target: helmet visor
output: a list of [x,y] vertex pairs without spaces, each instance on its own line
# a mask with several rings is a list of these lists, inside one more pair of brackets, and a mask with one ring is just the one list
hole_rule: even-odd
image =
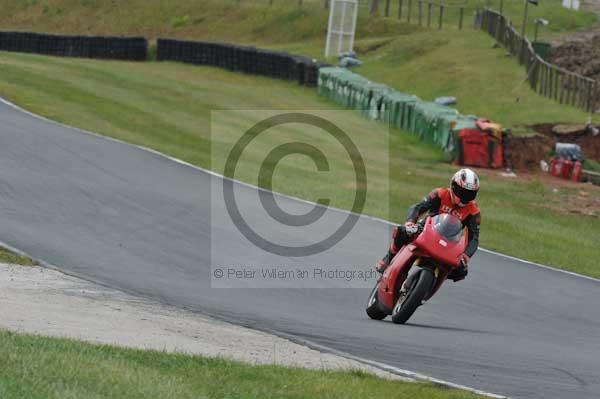
[[460,199],[462,203],[466,204],[474,200],[476,200],[475,199],[477,195],[477,191],[469,190],[459,186],[456,182],[452,182],[452,190],[454,194],[455,195]]

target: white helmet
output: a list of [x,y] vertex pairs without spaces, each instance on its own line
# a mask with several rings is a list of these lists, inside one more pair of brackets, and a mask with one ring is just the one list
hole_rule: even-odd
[[476,198],[480,185],[478,175],[470,169],[465,168],[456,172],[451,181],[451,190],[454,196],[463,204],[467,204]]

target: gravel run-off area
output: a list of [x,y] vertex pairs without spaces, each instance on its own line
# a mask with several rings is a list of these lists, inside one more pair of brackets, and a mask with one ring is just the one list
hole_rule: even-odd
[[67,337],[94,343],[111,344],[125,347],[149,349],[231,359],[256,364],[268,364],[315,369],[362,370],[385,378],[406,379],[365,364],[333,354],[321,352],[276,336],[212,319],[206,316],[138,298],[42,267],[0,264],[0,329],[53,337]]

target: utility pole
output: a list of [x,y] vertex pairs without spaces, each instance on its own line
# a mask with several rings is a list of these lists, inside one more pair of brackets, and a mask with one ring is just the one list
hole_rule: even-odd
[[522,31],[521,33],[524,40],[525,37],[526,29],[528,13],[528,4],[531,3],[536,6],[538,5],[538,0],[525,0],[524,13],[523,21],[522,26]]
[[523,39],[525,38],[525,34],[527,21],[528,9],[529,0],[525,0],[524,11],[522,26],[522,30],[521,35]]
[[379,2],[379,0],[371,0],[370,8],[369,10],[369,14],[371,15],[375,14],[378,10]]

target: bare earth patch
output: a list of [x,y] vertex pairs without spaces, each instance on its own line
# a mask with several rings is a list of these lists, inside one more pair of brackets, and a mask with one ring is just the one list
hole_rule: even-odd
[[343,357],[317,351],[276,336],[222,322],[194,313],[135,297],[48,269],[36,266],[0,265],[0,329],[57,337],[67,337],[95,343],[110,344],[119,346],[226,358],[256,364],[274,364],[283,366],[321,369],[360,370],[391,379],[407,379]]

